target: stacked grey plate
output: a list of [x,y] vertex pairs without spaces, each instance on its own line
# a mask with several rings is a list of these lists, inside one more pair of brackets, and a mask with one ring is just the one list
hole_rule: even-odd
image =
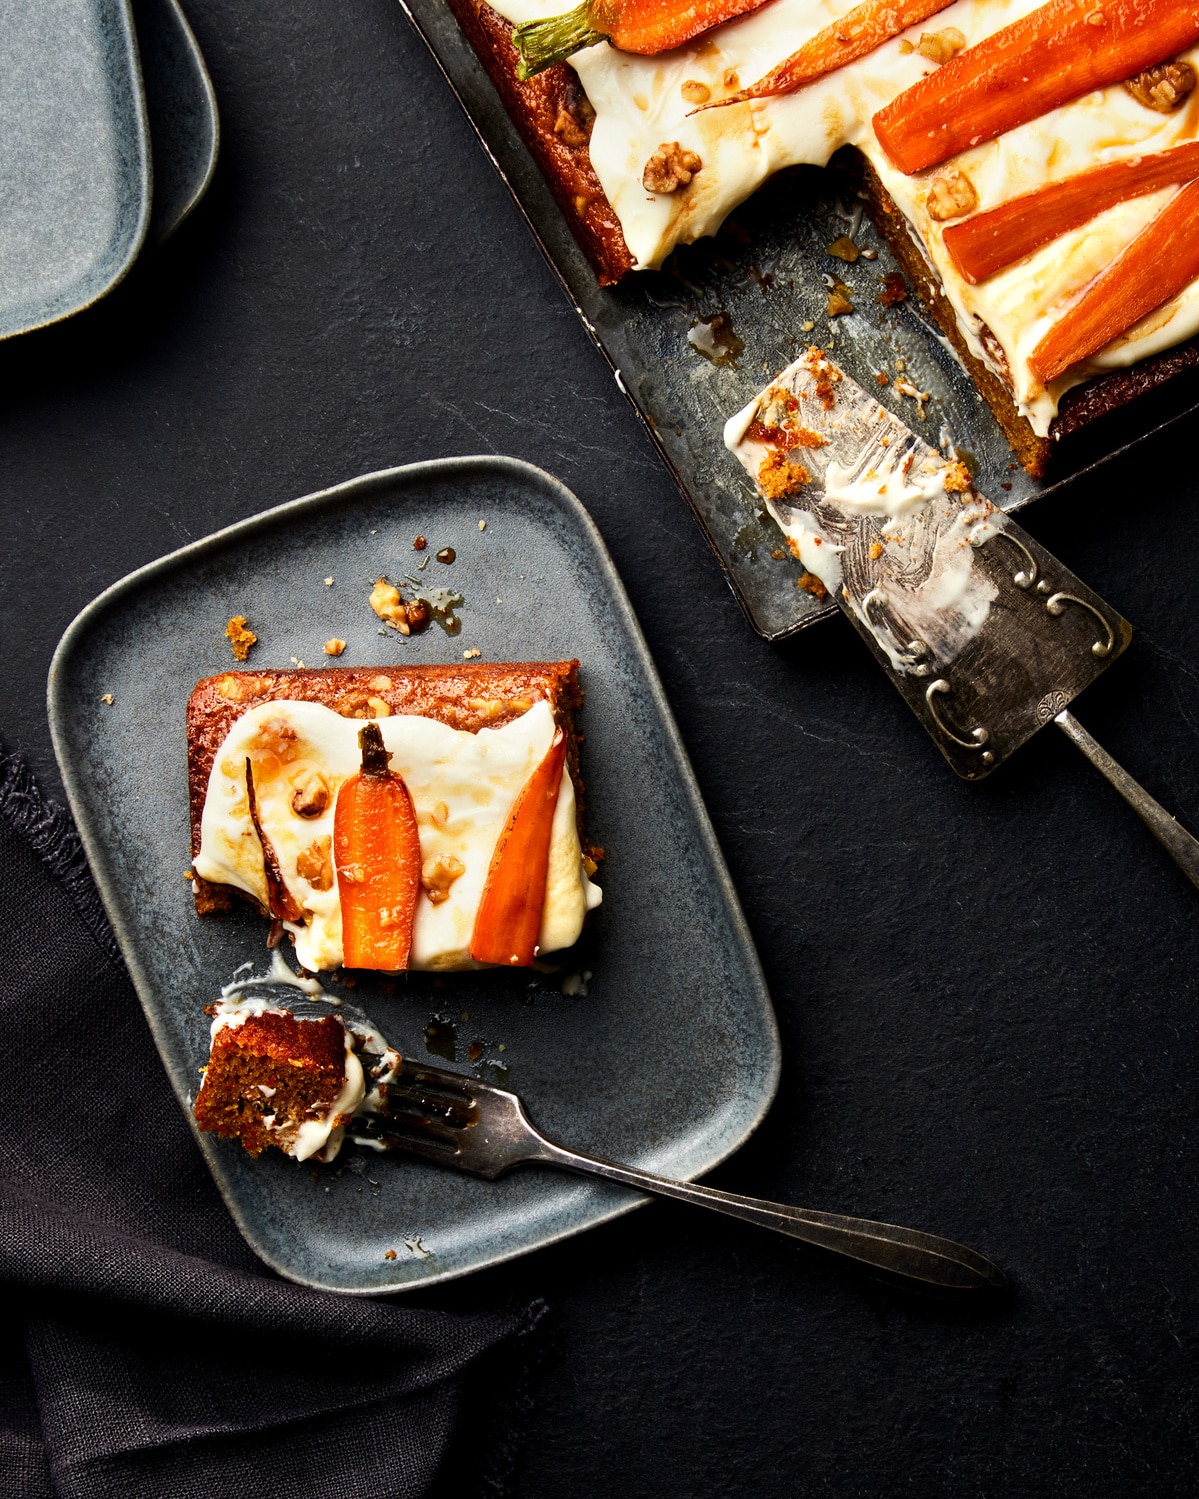
[[97,301],[125,275],[144,245],[165,241],[203,196],[215,167],[219,129],[215,97],[203,58],[177,0],[11,0],[0,9],[0,337],[10,337],[70,316]]

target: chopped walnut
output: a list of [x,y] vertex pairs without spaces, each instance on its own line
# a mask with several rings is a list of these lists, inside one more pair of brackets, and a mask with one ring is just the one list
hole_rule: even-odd
[[1190,64],[1183,60],[1158,64],[1145,70],[1124,82],[1123,87],[1137,102],[1147,108],[1164,114],[1172,112],[1182,105],[1196,86],[1196,71]]
[[347,647],[347,642],[343,639],[334,637],[326,641],[323,648],[326,655],[332,657],[337,657],[342,655]]
[[837,281],[827,294],[826,314],[829,319],[853,312],[854,308],[849,292],[849,288]]
[[346,692],[332,705],[340,716],[359,719],[371,719],[391,716],[391,706],[382,698],[361,690]]
[[647,162],[643,173],[642,182],[647,192],[658,194],[668,194],[688,185],[702,168],[702,160],[697,154],[682,147],[678,141],[662,144]]
[[681,95],[685,102],[698,106],[707,103],[711,96],[711,88],[700,80],[688,79],[681,86]]
[[394,685],[391,677],[384,674],[378,674],[370,679],[368,685],[372,691],[381,693],[390,690]]
[[333,880],[333,872],[331,846],[332,842],[331,837],[327,835],[316,839],[296,857],[296,872],[298,877],[305,880],[317,891],[326,891],[332,888]]
[[949,493],[965,493],[971,489],[971,480],[969,472],[965,464],[960,461],[955,461],[948,466],[945,471],[945,490]]
[[272,718],[261,724],[251,743],[251,754],[255,762],[266,761],[272,757],[280,763],[289,763],[295,759],[298,752],[298,734],[283,718]]
[[215,685],[219,694],[228,701],[239,702],[245,701],[268,688],[270,684],[269,679],[244,674],[223,676]]
[[381,577],[376,583],[369,597],[370,606],[379,618],[406,636],[410,633],[407,616],[407,608],[400,596],[399,590],[387,581],[385,577]]
[[738,71],[734,68],[727,68],[723,75],[723,82],[725,87],[731,91],[737,91],[741,89],[741,84]]
[[942,222],[961,217],[974,211],[978,206],[978,196],[971,179],[959,168],[951,167],[932,180],[925,201],[925,207],[931,219]]
[[230,642],[235,660],[242,662],[246,661],[251,647],[257,643],[258,638],[254,632],[248,628],[245,616],[233,616],[228,621],[225,633]]
[[434,825],[440,828],[444,828],[448,822],[450,814],[448,806],[444,801],[440,801],[433,807],[431,815]]
[[432,608],[426,600],[417,598],[405,606],[407,622],[411,633],[419,633],[428,627],[432,619]]
[[554,131],[565,144],[570,147],[585,146],[589,139],[589,131],[583,127],[567,107],[560,107],[554,126]]
[[426,860],[422,867],[421,877],[422,885],[431,903],[437,905],[445,902],[449,896],[451,886],[465,871],[465,865],[453,855],[441,855]]
[[784,499],[797,493],[810,481],[810,473],[801,465],[790,461],[785,452],[776,450],[768,454],[759,467],[757,478],[759,489],[768,500]]
[[314,770],[300,772],[292,781],[293,791],[291,799],[291,806],[294,813],[302,818],[313,818],[321,815],[328,807],[330,800],[330,793],[328,785],[324,777]]
[[923,34],[915,49],[921,56],[938,65],[942,65],[948,62],[966,46],[967,39],[961,30],[956,27],[951,26],[937,32]]
[[848,235],[841,235],[826,247],[826,253],[848,264],[853,264],[859,259],[861,252],[859,247]]

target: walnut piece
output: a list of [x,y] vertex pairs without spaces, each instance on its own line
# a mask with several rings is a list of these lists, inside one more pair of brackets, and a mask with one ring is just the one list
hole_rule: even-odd
[[324,653],[328,656],[333,657],[337,657],[343,654],[348,643],[343,639],[337,638],[331,638],[324,643]]
[[1124,81],[1123,87],[1138,103],[1151,110],[1165,114],[1172,112],[1182,105],[1196,86],[1196,71],[1190,64],[1184,61],[1174,61],[1155,65]]
[[326,891],[332,888],[333,874],[331,848],[332,838],[327,835],[316,839],[297,856],[296,871],[298,877],[305,880],[317,891]]
[[228,621],[225,633],[230,642],[235,660],[244,663],[248,658],[250,648],[257,643],[258,636],[248,628],[245,616],[233,616]]
[[379,618],[405,635],[410,634],[406,607],[397,588],[388,582],[385,577],[380,577],[376,583],[369,597],[370,606]]
[[300,773],[292,781],[293,791],[290,804],[294,813],[303,818],[313,818],[321,815],[328,807],[330,800],[330,793],[328,785],[323,776],[312,769]]
[[431,903],[435,905],[443,903],[448,899],[451,885],[465,872],[465,865],[453,855],[441,855],[426,860],[423,865],[421,875],[422,885]]
[[938,32],[922,34],[915,50],[919,55],[938,65],[944,65],[966,46],[966,37],[959,28],[951,26]]
[[578,147],[586,145],[589,139],[589,133],[566,107],[560,107],[554,125],[554,131],[568,147]]
[[702,168],[702,160],[697,154],[682,147],[678,141],[661,144],[647,162],[643,173],[642,182],[647,192],[658,194],[668,194],[688,185]]
[[359,690],[343,693],[332,706],[340,716],[358,719],[371,719],[391,716],[391,707],[381,697]]
[[924,203],[930,219],[941,222],[959,218],[972,212],[978,207],[978,195],[971,180],[960,168],[950,167],[932,180]]

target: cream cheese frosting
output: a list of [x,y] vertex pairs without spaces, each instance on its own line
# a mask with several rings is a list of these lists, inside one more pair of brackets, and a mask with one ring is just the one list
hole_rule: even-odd
[[[274,701],[254,707],[236,720],[214,758],[201,823],[201,849],[192,866],[202,879],[238,887],[266,906],[267,891],[262,849],[249,813],[244,762],[251,758],[260,822],[276,853],[286,884],[304,912],[304,922],[290,924],[299,962],[310,971],[332,970],[343,962],[340,902],[332,860],[320,875],[315,868],[323,841],[331,839],[337,789],[360,768],[358,732],[363,725],[315,702]],[[457,860],[463,869],[438,904],[422,889],[415,916],[410,966],[421,971],[476,968],[469,954],[471,934],[492,855],[516,797],[549,748],[555,728],[550,705],[541,700],[519,718],[499,728],[468,733],[427,718],[401,714],[377,721],[394,770],[402,776],[413,799],[419,828],[422,863],[442,857]],[[554,816],[539,951],[546,954],[572,945],[580,935],[585,915],[603,898],[583,867],[573,783],[565,769]],[[317,815],[300,816],[292,798],[319,776],[329,795]],[[299,874],[298,865],[310,871],[313,879]]]
[[[943,224],[928,215],[926,197],[944,167],[907,177],[890,166],[870,127],[874,113],[935,66],[913,49],[921,35],[955,27],[971,45],[1035,9],[1043,0],[960,0],[867,56],[790,95],[700,111],[682,95],[683,84],[704,84],[714,99],[751,85],[853,7],[858,0],[774,0],[758,11],[706,33],[684,47],[649,58],[623,53],[603,42],[571,58],[596,115],[590,146],[591,160],[639,269],[657,268],[674,247],[716,232],[726,216],[776,170],[801,163],[821,165],[843,144],[863,151],[912,227],[914,237],[945,289],[971,352],[1010,384],[1018,408],[1039,435],[1046,435],[1064,391],[1101,371],[1126,366],[1199,333],[1199,284],[1193,284],[1090,359],[1071,368],[1047,388],[1033,375],[1027,360],[1040,340],[1083,290],[1155,216],[1175,188],[1117,206],[975,287],[956,272],[942,244]],[[982,210],[1097,165],[1168,149],[1199,136],[1199,89],[1174,114],[1155,114],[1117,85],[1099,90],[954,158],[954,165],[971,179]],[[641,186],[644,165],[661,144],[676,141],[699,156],[704,166],[684,191],[652,195]],[[494,9],[514,24],[553,15],[567,8],[561,0],[495,0]],[[1199,48],[1185,57],[1199,66]]]

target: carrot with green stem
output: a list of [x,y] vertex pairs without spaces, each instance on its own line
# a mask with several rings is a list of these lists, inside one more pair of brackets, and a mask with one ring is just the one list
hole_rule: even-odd
[[410,794],[400,774],[389,769],[390,755],[385,749],[378,725],[369,721],[360,732],[361,771],[341,785],[335,806],[333,842],[342,924],[345,967],[397,972],[408,968],[416,908],[420,892],[421,866],[419,830]]
[[513,41],[520,55],[518,77],[523,81],[578,51],[604,41],[625,52],[652,56],[679,47],[703,32],[762,6],[767,0],[692,0],[683,4],[662,0],[586,0],[574,10],[540,20],[527,22],[514,28]]
[[553,825],[567,749],[566,733],[559,726],[547,752],[520,791],[493,854],[472,934],[470,954],[475,961],[505,966],[531,966],[536,956],[543,910]]
[[1117,204],[1199,178],[1199,141],[1192,141],[1171,149],[1091,168],[1067,179],[1037,189],[945,228],[942,241],[955,267],[970,284],[978,284]]
[[788,94],[870,53],[904,31],[948,7],[954,0],[864,0],[839,20],[819,32],[794,53],[750,87],[702,107],[709,108]]
[[1199,181],[1183,187],[1130,245],[1089,286],[1037,346],[1028,362],[1033,372],[1046,386],[1074,365],[1096,353],[1199,278]]
[[932,74],[900,93],[873,117],[874,132],[893,166],[909,175],[938,164],[968,148],[993,139],[1084,94],[1121,81],[1194,45],[1199,39],[1199,0],[1052,0],[962,52]]

